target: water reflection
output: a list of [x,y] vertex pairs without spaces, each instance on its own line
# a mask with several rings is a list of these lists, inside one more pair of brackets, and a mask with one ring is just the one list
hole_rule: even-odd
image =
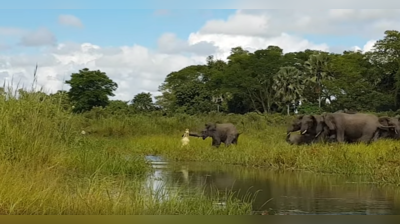
[[[236,192],[236,197],[241,198],[245,197],[247,192],[257,193],[253,206],[253,211],[266,211],[270,214],[280,214],[284,215],[291,214],[363,214],[371,215],[380,214],[384,215],[391,214],[400,215],[399,197],[399,190],[394,187],[380,187],[370,184],[362,183],[367,180],[362,177],[346,177],[334,175],[313,174],[302,172],[282,172],[260,169],[204,163],[176,163],[159,165],[160,161],[156,161],[155,171],[148,178],[147,185],[154,190],[161,189],[165,196],[171,193],[178,193],[186,197],[196,192],[202,192],[208,196],[215,197],[215,189],[222,191],[228,189]],[[178,187],[183,187],[183,191],[177,192]]]

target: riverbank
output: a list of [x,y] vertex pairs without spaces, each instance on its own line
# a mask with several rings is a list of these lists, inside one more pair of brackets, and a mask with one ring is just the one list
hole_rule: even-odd
[[[293,118],[279,115],[260,115],[252,113],[244,115],[233,115],[213,114],[194,116],[183,115],[163,116],[159,113],[126,116],[122,114],[107,114],[105,109],[97,108],[85,114],[74,114],[60,107],[59,101],[45,95],[31,93],[17,98],[8,96],[0,98],[0,114],[2,121],[0,128],[0,199],[0,214],[173,214],[251,214],[251,203],[230,197],[234,192],[221,192],[227,200],[224,208],[215,209],[215,203],[219,198],[204,197],[200,194],[192,198],[181,198],[179,194],[164,201],[154,199],[151,193],[141,187],[152,167],[145,159],[145,155],[162,155],[172,161],[186,161],[215,162],[221,164],[236,164],[244,166],[259,166],[276,169],[334,173],[367,175],[372,182],[400,184],[398,164],[399,158],[397,143],[393,141],[379,141],[369,146],[361,145],[333,145],[292,146],[285,143],[285,125]],[[206,122],[233,122],[241,133],[237,146],[227,148],[223,145],[218,149],[211,147],[211,139],[190,138],[189,146],[181,148],[180,143],[181,136],[186,128],[195,131],[201,130]]]
[[115,144],[120,146],[129,145],[132,154],[162,155],[169,160],[174,161],[192,161],[215,162],[221,164],[233,164],[245,166],[262,167],[285,170],[301,170],[322,173],[353,175],[365,175],[369,182],[373,182],[379,184],[400,184],[400,148],[397,141],[389,140],[380,140],[369,145],[359,144],[345,144],[341,145],[333,143],[329,144],[319,144],[299,146],[288,145],[285,141],[285,130],[282,126],[281,128],[275,128],[255,133],[244,133],[240,136],[238,145],[226,148],[223,144],[219,149],[211,147],[211,139],[190,138],[190,144],[186,147],[180,147],[180,135],[163,135],[139,136],[132,138],[113,140],[111,138],[109,143],[104,142],[104,144]]
[[[147,175],[152,171],[152,167],[141,153],[132,154],[130,144],[113,144],[119,141],[114,134],[113,140],[91,136],[90,131],[83,131],[87,124],[102,124],[104,120],[92,119],[63,110],[52,98],[39,94],[27,94],[16,98],[9,95],[5,97],[0,97],[0,114],[2,118],[0,128],[1,139],[0,144],[0,215],[7,215],[146,215],[168,215],[172,214],[189,215],[238,215],[251,214],[251,202],[232,197],[235,192],[223,191],[220,195],[225,198],[226,203],[224,207],[215,206],[220,198],[214,198],[206,197],[199,193],[191,197],[182,198],[180,194],[170,195],[166,198],[158,191],[152,191],[145,183]],[[114,124],[120,129],[124,127]]]

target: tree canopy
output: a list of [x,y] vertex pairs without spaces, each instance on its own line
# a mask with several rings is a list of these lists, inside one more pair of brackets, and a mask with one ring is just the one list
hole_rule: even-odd
[[[389,30],[384,33],[383,38],[377,41],[371,51],[366,52],[351,50],[347,50],[341,53],[326,52],[310,49],[302,51],[285,53],[279,46],[270,46],[250,52],[239,46],[233,47],[226,60],[215,59],[213,55],[206,57],[205,64],[191,65],[167,74],[164,81],[160,84],[159,91],[163,94],[155,97],[157,102],[153,102],[151,94],[143,92],[133,96],[132,101],[108,100],[118,86],[103,71],[91,71],[86,68],[72,74],[70,79],[65,82],[72,87],[68,92],[60,91],[51,95],[57,103],[67,110],[74,106],[74,112],[81,112],[88,111],[95,107],[106,107],[113,112],[119,110],[118,114],[127,113],[149,112],[162,109],[163,113],[172,114],[180,113],[193,114],[215,112],[244,114],[250,112],[293,114],[296,110],[300,113],[309,113],[332,112],[344,109],[360,111],[381,112],[393,111],[400,115],[400,32],[393,30]],[[21,98],[26,95],[21,92]]]
[[70,80],[66,80],[65,83],[70,85],[71,87],[68,93],[69,98],[74,107],[74,111],[79,112],[89,111],[94,107],[106,107],[109,103],[109,96],[114,96],[114,92],[119,86],[109,78],[105,73],[98,70],[94,71],[90,71],[88,68],[84,68],[77,73],[73,73]]
[[170,73],[158,89],[162,92],[162,96],[157,97],[157,104],[172,112],[182,112],[189,113],[219,111],[230,113],[245,113],[254,111],[265,113],[292,113],[297,110],[302,112],[335,111],[345,108],[361,111],[396,111],[400,109],[400,32],[388,29],[384,34],[384,38],[377,41],[372,50],[368,52],[347,50],[342,53],[325,52],[309,49],[303,51],[283,53],[283,49],[278,46],[271,46],[251,52],[246,50],[239,46],[233,47],[227,61],[215,60],[213,56],[207,57],[205,65],[192,65]]

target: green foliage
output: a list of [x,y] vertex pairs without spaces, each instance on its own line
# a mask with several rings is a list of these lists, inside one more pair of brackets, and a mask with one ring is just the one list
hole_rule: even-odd
[[98,70],[96,71],[91,71],[85,67],[77,73],[73,73],[70,80],[66,80],[65,83],[70,85],[71,89],[69,90],[68,95],[74,107],[74,112],[82,112],[91,110],[94,107],[106,107],[109,102],[108,96],[114,96],[113,92],[117,89],[118,85],[109,78],[105,73]]
[[132,101],[132,105],[136,111],[142,112],[146,112],[153,111],[155,108],[152,98],[151,93],[147,93],[143,92],[134,96],[133,100]]
[[[245,201],[240,201],[232,196],[232,192],[220,192],[227,204],[226,208],[216,209],[214,203],[219,197],[209,197],[196,191],[194,197],[182,197],[182,193],[170,194],[167,199],[162,197],[163,193],[156,190],[152,194],[143,182],[151,168],[141,153],[132,148],[132,142],[118,139],[99,138],[95,128],[113,129],[119,131],[126,129],[125,137],[134,130],[134,126],[123,126],[127,124],[136,125],[136,134],[142,134],[140,128],[149,131],[153,128],[151,122],[144,121],[141,117],[127,119],[126,113],[125,120],[119,123],[121,115],[102,107],[95,107],[90,111],[80,114],[72,113],[69,106],[64,108],[63,101],[67,99],[63,92],[49,95],[42,92],[34,92],[21,89],[15,92],[9,87],[6,92],[3,88],[0,100],[0,113],[2,120],[0,131],[2,138],[0,142],[0,173],[1,177],[0,188],[1,207],[0,214],[23,215],[74,215],[117,214],[121,215],[132,214],[235,214],[239,215],[251,214],[251,202]],[[109,106],[121,110],[125,110],[127,105],[122,101],[112,101]],[[168,127],[168,121],[159,121],[159,125]],[[98,116],[87,116],[93,112]],[[116,132],[112,132],[110,136],[116,136]]]
[[[239,46],[233,48],[226,62],[214,59],[213,55],[206,57],[206,65],[192,65],[169,74],[160,87],[163,96],[157,97],[157,103],[168,113],[186,113],[190,114],[216,111],[226,113],[238,113],[242,114],[255,111],[262,113],[289,113],[299,110],[310,114],[312,111],[329,112],[340,110],[345,108],[360,111],[396,111],[400,109],[400,32],[392,30],[387,30],[383,39],[377,41],[372,51],[364,53],[360,51],[345,51],[341,54],[319,51],[308,49],[303,51],[283,53],[282,49],[278,46],[271,46],[251,52],[246,50]],[[319,109],[312,109],[316,104]],[[299,106],[301,101],[303,106]]]

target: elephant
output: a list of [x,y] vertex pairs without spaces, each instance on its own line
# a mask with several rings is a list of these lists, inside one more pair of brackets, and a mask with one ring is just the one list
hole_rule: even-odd
[[374,115],[370,114],[360,113],[353,114],[343,113],[326,113],[322,115],[322,116],[325,123],[331,132],[336,133],[336,142],[342,143],[346,141],[355,142],[363,142],[367,144],[377,140],[379,135],[377,133],[381,130],[390,131],[390,128],[395,128],[392,126],[386,126],[381,124],[378,117]]
[[336,113],[344,113],[351,114],[355,114],[358,112],[356,111],[349,110],[345,108],[344,110],[340,110],[335,112]]
[[383,130],[379,130],[379,138],[381,138],[400,139],[400,117],[398,116],[394,117],[382,116],[378,119],[381,124],[385,126],[394,126],[394,128],[390,128],[390,130],[388,131]]
[[311,141],[314,142],[319,142],[323,141],[328,140],[331,134],[328,129],[323,120],[321,115],[299,115],[293,122],[292,124],[288,126],[287,131],[287,137],[289,136],[291,132],[300,131],[302,135],[306,135],[305,134],[314,136],[315,139]]
[[229,146],[232,144],[237,145],[240,134],[232,123],[214,123],[210,122],[205,124],[205,127],[200,134],[194,132],[190,132],[188,136],[200,137],[204,140],[208,137],[212,137],[212,146],[216,147],[218,148],[222,142],[226,145],[224,146]]
[[310,144],[315,141],[315,136],[308,134],[303,135],[299,134],[294,134],[294,135],[289,133],[286,138],[286,142],[287,142],[292,145],[297,145]]

